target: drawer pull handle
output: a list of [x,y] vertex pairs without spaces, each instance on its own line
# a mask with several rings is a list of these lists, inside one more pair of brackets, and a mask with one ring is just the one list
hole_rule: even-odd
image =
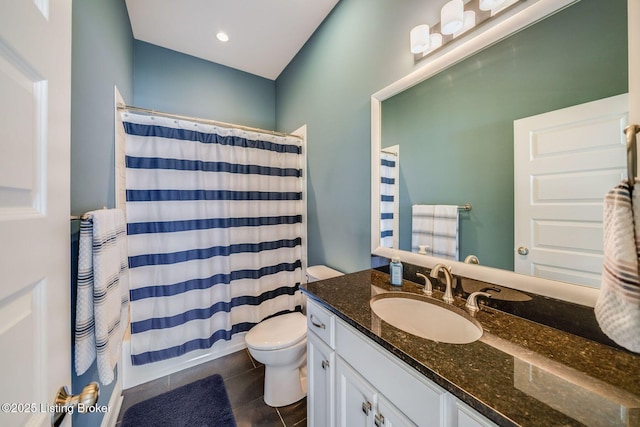
[[329,361],[327,360],[322,360],[321,366],[323,367],[321,368],[326,370],[330,365]]
[[371,409],[372,409],[372,404],[369,402],[367,401],[362,403],[362,409],[363,413],[368,416]]
[[314,319],[314,315],[312,313],[310,316],[310,320],[313,325],[314,326],[318,328],[325,329],[326,329],[326,327],[324,323],[320,322],[316,322]]
[[382,427],[380,426],[384,425],[384,417],[383,415],[378,413],[379,414],[376,414],[374,419],[374,423],[376,427]]

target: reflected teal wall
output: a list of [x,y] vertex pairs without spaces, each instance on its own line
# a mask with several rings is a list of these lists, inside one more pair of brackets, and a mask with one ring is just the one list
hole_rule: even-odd
[[577,4],[483,51],[403,93],[383,102],[383,145],[388,146],[399,143],[401,147],[400,174],[400,248],[411,250],[411,204],[473,204],[473,210],[460,216],[460,259],[469,254],[477,254],[482,264],[513,270],[514,219],[513,120],[627,92],[626,1],[601,2],[594,0],[583,0]]
[[[279,130],[288,131],[308,123],[308,154],[309,264],[324,263],[346,272],[369,268],[370,259],[370,95],[417,68],[409,51],[408,35],[411,28],[426,19],[420,15],[426,1],[341,0],[321,26],[276,81],[277,125]],[[573,64],[571,60],[577,54],[570,45],[583,36],[602,38],[597,44],[609,42],[627,30],[623,11],[626,3],[621,0],[606,1],[582,0],[575,7],[582,8],[590,24],[582,28],[568,28],[550,40],[543,34],[536,35],[552,46],[557,44],[558,55],[569,75],[584,74],[579,63]],[[597,85],[604,84],[608,87],[599,94],[572,93],[573,103],[626,91],[626,84],[611,88],[608,78],[618,82],[626,78],[626,61],[614,56],[627,47],[624,42],[615,52],[587,51],[588,60],[596,67],[588,73],[600,73]],[[448,93],[446,104],[478,88],[468,86],[471,76],[487,74],[492,70],[492,58],[487,58],[458,75],[454,86],[443,78],[439,82]],[[476,162],[476,174],[488,169],[500,171],[495,185],[512,182],[511,151]],[[542,82],[548,74],[566,70],[549,63],[535,63],[534,71],[528,70],[526,86],[540,91],[539,96],[554,98],[553,90],[543,88]],[[505,104],[506,91],[490,93],[479,112],[488,115]],[[451,139],[436,129],[430,129],[427,138],[427,123],[421,118],[414,122],[414,128],[421,127],[420,140],[446,137],[449,145]],[[440,183],[460,179],[448,171],[430,179]],[[425,170],[433,169],[439,161],[435,154],[421,160]],[[474,140],[477,130],[463,125],[458,136]],[[542,111],[545,107],[535,101],[527,103],[531,111]],[[618,26],[612,35],[603,30],[602,26]],[[482,151],[477,145],[471,152],[477,159]],[[500,223],[502,217],[483,220]],[[401,163],[408,157],[401,148]],[[580,92],[583,87],[576,84],[572,90]],[[519,54],[526,58],[527,52],[522,50]],[[512,225],[504,225],[512,234]],[[509,65],[518,69],[517,61]],[[455,203],[466,202],[456,197]],[[424,185],[430,180],[421,178]],[[530,114],[523,111],[521,117]]]

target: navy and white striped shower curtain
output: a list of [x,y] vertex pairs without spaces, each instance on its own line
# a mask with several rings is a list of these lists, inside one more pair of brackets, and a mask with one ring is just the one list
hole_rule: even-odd
[[381,232],[380,239],[380,246],[391,248],[394,246],[394,220],[396,185],[396,177],[397,155],[381,151],[380,156],[381,160],[380,169],[381,182],[380,183],[380,192],[381,196],[380,205],[381,218],[380,227]]
[[235,334],[249,330],[253,325],[273,314],[301,308],[299,285],[302,280],[302,142],[295,137],[281,137],[170,119],[123,113],[123,120],[126,133],[126,206],[130,272],[131,328],[132,364],[139,365],[179,356],[190,351],[209,348],[218,340],[229,340]]

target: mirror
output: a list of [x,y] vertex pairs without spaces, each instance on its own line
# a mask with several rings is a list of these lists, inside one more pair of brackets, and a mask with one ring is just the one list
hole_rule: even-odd
[[[598,290],[546,280],[535,280],[512,273],[514,254],[514,207],[513,120],[623,93],[627,91],[626,34],[626,1],[617,1],[605,6],[595,0],[582,0],[546,19],[540,20],[573,2],[539,0],[518,13],[433,61],[421,69],[372,96],[372,151],[377,158],[380,149],[393,145],[402,146],[403,157],[400,163],[399,198],[399,243],[393,249],[400,249],[402,259],[430,267],[438,258],[407,253],[411,246],[411,205],[424,203],[460,205],[471,202],[473,210],[460,213],[460,260],[471,253],[478,256],[482,266],[456,265],[458,274],[496,283],[494,279],[499,276],[506,281],[505,285],[531,291],[592,306]],[[383,250],[372,240],[372,253],[389,257],[393,251]],[[539,20],[536,24],[498,43],[493,43]],[[380,232],[372,227],[372,236]],[[372,185],[372,199],[377,196]],[[375,211],[372,205],[372,226]]]

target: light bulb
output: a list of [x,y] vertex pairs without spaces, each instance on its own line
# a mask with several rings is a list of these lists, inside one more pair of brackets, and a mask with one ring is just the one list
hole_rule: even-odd
[[442,7],[441,12],[441,32],[445,35],[449,35],[458,31],[463,27],[464,19],[464,5],[462,0],[451,0]]
[[424,25],[419,25],[413,28],[410,33],[410,38],[411,52],[415,54],[423,52],[429,49],[430,41],[429,34],[430,26],[422,24]]
[[480,0],[479,6],[480,10],[487,11],[494,9],[502,4],[505,0]]

